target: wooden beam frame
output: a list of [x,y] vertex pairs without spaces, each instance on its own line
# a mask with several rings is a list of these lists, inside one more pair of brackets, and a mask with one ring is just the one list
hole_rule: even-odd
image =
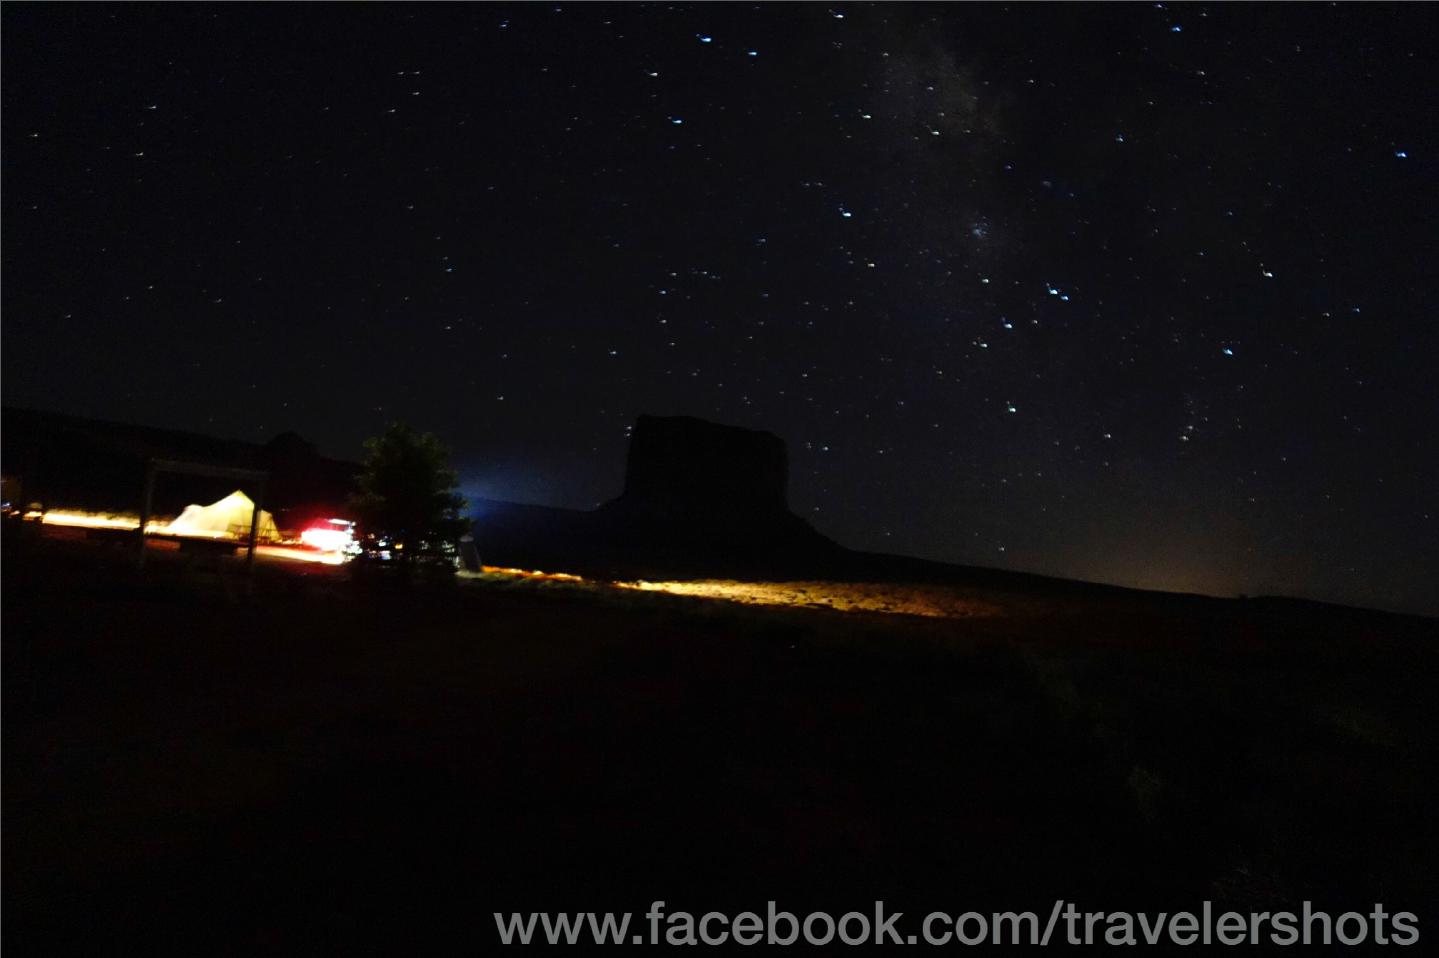
[[159,474],[167,472],[205,477],[231,479],[244,483],[253,483],[252,514],[248,538],[246,565],[247,574],[253,569],[258,533],[258,528],[265,488],[270,474],[265,471],[213,465],[150,457],[146,462],[144,492],[137,535],[138,549],[137,568],[144,569],[146,554],[146,530],[152,512],[154,487]]

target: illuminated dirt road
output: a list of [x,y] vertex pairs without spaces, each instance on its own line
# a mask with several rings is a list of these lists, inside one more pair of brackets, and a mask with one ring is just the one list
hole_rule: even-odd
[[960,597],[942,587],[883,583],[852,583],[817,581],[775,582],[744,582],[729,580],[697,580],[693,581],[615,582],[615,587],[711,599],[719,599],[746,604],[784,606],[950,618],[980,617],[1001,614],[997,605]]
[[739,581],[735,580],[611,581],[589,579],[573,574],[493,566],[484,566],[481,574],[461,573],[461,577],[476,578],[487,576],[568,583],[596,589],[616,589],[645,592],[658,592],[693,598],[736,602],[741,604],[919,616],[939,618],[972,618],[1001,615],[1003,610],[998,604],[966,597],[942,586],[889,583],[854,583],[830,581]]

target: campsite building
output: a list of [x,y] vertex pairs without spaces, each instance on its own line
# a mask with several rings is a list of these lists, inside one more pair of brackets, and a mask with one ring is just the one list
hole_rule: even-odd
[[[259,498],[263,507],[257,531],[261,541],[276,539],[317,519],[342,514],[359,466],[320,456],[314,446],[292,433],[281,434],[263,445],[196,434],[5,407],[0,435],[0,461],[3,465],[5,497],[13,510],[66,511],[99,517],[116,516],[115,527],[134,526],[142,512],[152,519],[146,528],[167,524],[172,534],[217,538],[235,536],[240,525],[248,536],[254,499]],[[155,462],[187,463],[207,467],[190,471],[169,469],[155,476]]]

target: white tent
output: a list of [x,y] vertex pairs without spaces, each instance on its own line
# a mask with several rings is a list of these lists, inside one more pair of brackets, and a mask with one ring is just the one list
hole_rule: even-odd
[[[176,535],[248,539],[254,508],[253,500],[238,490],[210,505],[189,504],[179,516],[166,527],[164,531]],[[280,537],[272,515],[268,512],[261,510],[258,518],[257,539],[263,542],[277,541]]]

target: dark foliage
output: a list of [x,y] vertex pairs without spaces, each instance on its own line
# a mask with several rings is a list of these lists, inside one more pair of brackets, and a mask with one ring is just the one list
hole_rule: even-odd
[[365,441],[367,453],[351,505],[366,531],[382,533],[409,547],[407,554],[457,538],[468,525],[461,515],[466,500],[455,492],[459,477],[449,464],[449,451],[433,434],[417,433],[406,424],[393,423],[380,435]]

